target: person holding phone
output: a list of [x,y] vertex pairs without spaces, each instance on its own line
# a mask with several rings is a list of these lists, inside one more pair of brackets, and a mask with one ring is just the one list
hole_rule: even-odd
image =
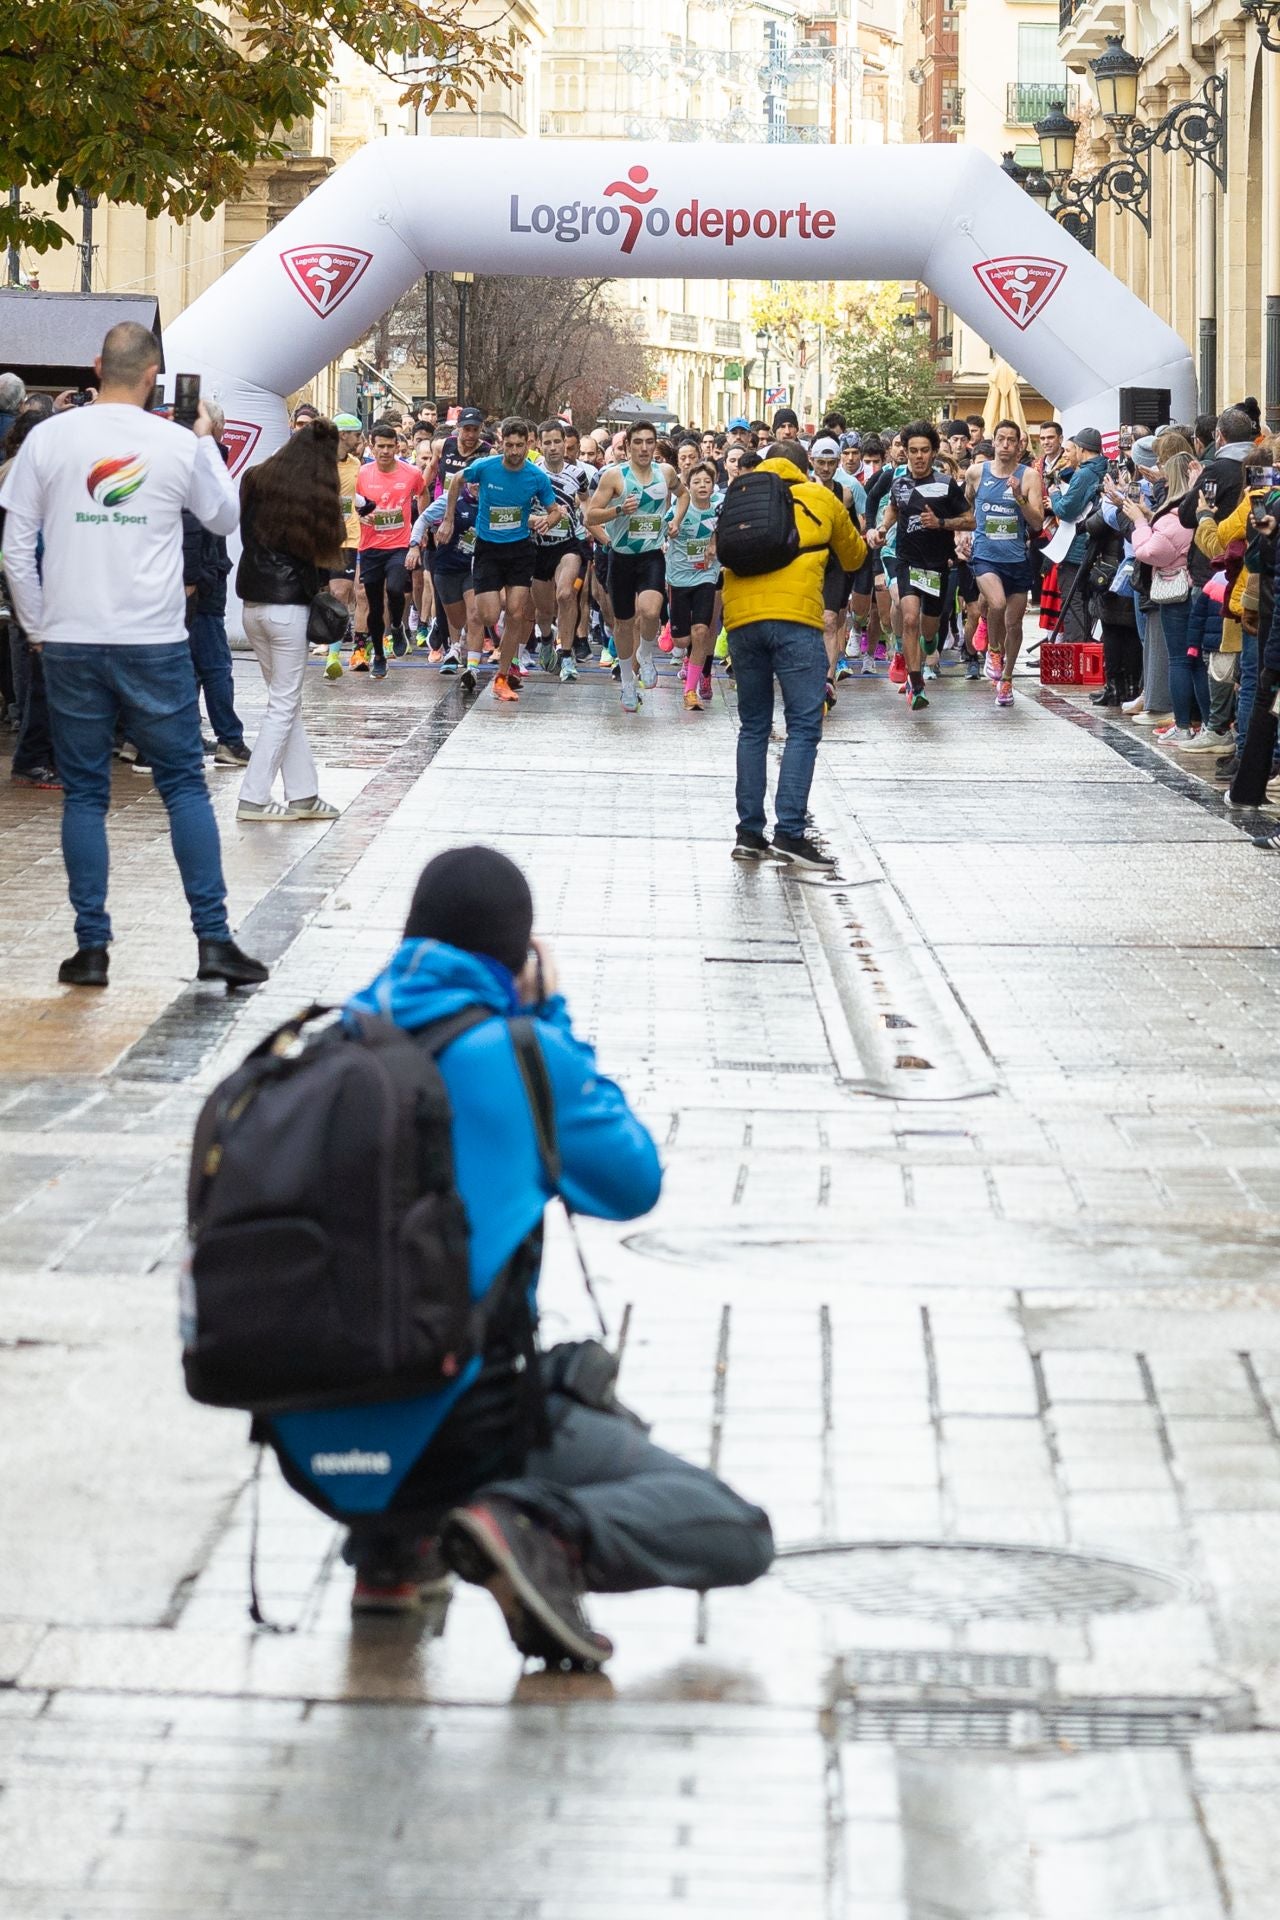
[[[182,512],[187,507],[212,534],[229,535],[239,522],[239,496],[213,441],[210,416],[202,404],[190,433],[148,411],[161,359],[159,340],[137,322],[122,322],[108,330],[95,366],[100,385],[95,405],[57,413],[25,442],[4,483],[6,572],[19,620],[42,661],[59,774],[65,786],[62,843],[78,948],[59,968],[59,980],[76,987],[106,988],[112,927],[106,904],[112,751],[118,720],[148,762],[163,803],[198,945],[197,977],[236,987],[265,982],[268,968],[240,950],[230,934],[218,831],[206,784],[196,678],[186,634]],[[86,614],[86,582],[92,582],[92,615]]]

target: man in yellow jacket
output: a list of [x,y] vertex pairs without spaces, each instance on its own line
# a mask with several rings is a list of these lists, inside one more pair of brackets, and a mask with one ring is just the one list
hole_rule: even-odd
[[[814,870],[829,871],[835,864],[806,831],[807,810],[822,722],[827,663],[824,636],[823,584],[829,552],[852,574],[862,566],[867,552],[864,540],[837,495],[808,478],[808,455],[797,440],[771,446],[765,459],[747,478],[776,473],[792,491],[801,552],[777,571],[748,576],[736,575],[726,565],[723,576],[724,613],[738,694],[739,726],[736,797],[738,822],[734,859],[757,862],[772,857]],[[773,720],[775,676],[781,689],[787,734],[777,786],[775,831],[771,844],[765,834],[767,756]]]

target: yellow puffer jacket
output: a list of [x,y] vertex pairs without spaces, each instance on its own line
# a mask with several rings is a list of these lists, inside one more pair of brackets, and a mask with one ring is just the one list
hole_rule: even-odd
[[829,550],[849,573],[859,570],[868,551],[846,508],[830,489],[810,480],[788,459],[767,459],[752,471],[776,473],[792,485],[793,497],[809,511],[796,513],[802,552],[790,565],[774,572],[749,577],[735,575],[726,568],[723,574],[724,621],[728,631],[763,621],[783,621],[823,628],[823,584]]
[[[1232,513],[1220,522],[1206,516],[1198,520],[1195,532],[1195,545],[1210,561],[1225,557],[1232,542],[1236,540],[1247,541],[1250,529],[1249,521],[1250,495],[1246,489]],[[1238,571],[1225,613],[1230,617],[1239,619],[1246,582],[1246,569],[1242,566]]]

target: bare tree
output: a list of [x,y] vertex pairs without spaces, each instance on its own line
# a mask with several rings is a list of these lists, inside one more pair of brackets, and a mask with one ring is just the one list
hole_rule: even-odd
[[[593,422],[610,392],[642,391],[648,379],[647,355],[636,323],[615,302],[610,281],[603,279],[545,279],[532,283],[525,278],[479,276],[467,289],[466,400],[495,413],[519,413],[537,419],[570,407],[581,424]],[[399,349],[421,361],[425,353],[426,295],[420,282],[386,315],[380,335],[395,360]],[[437,366],[442,370],[456,367],[458,307],[453,282],[443,273],[436,278],[435,321]]]

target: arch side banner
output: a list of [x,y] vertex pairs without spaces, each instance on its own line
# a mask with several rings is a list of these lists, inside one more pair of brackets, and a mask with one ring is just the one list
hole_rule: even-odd
[[875,148],[654,145],[407,138],[375,141],[332,175],[176,320],[165,337],[168,368],[199,372],[236,427],[242,465],[271,451],[286,430],[282,400],[369,332],[382,313],[428,269],[519,275],[837,280],[920,279],[1060,409],[1067,424],[1116,428],[1121,386],[1168,386],[1174,417],[1195,411],[1194,366],[1185,344],[981,153],[954,145]]

